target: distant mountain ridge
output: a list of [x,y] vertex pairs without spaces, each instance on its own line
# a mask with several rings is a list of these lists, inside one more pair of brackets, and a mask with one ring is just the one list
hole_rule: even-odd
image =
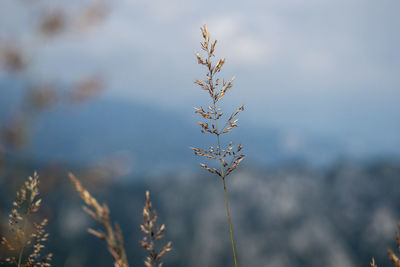
[[[136,171],[145,172],[160,170],[191,169],[199,164],[188,147],[193,146],[206,147],[213,144],[214,140],[209,136],[200,133],[200,128],[195,121],[189,121],[188,117],[173,111],[137,103],[99,99],[90,101],[81,105],[63,106],[58,106],[51,110],[45,112],[32,122],[31,141],[29,147],[24,150],[24,156],[30,160],[44,162],[52,160],[63,161],[67,163],[85,165],[113,157],[120,157]],[[331,164],[345,155],[345,147],[338,141],[323,137],[301,136],[275,129],[254,125],[244,120],[239,122],[240,127],[228,135],[225,140],[237,140],[243,143],[245,153],[253,164],[268,165],[284,164],[288,162],[300,162],[315,165]]]

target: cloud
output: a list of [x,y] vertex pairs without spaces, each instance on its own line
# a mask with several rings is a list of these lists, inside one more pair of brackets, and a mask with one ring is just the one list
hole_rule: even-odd
[[138,17],[142,17],[143,15],[149,18],[153,21],[159,23],[178,23],[184,15],[193,10],[194,2],[181,0],[171,0],[167,1],[163,0],[155,0],[151,1],[141,0],[132,1],[128,0],[124,0],[122,3],[121,8],[127,10],[136,10],[141,12],[137,12]]
[[[376,144],[382,139],[392,141],[400,134],[396,118],[400,113],[400,108],[394,100],[400,98],[398,70],[400,66],[398,48],[400,44],[398,10],[400,6],[400,1],[365,2],[361,0],[347,1],[292,0],[252,1],[189,1],[175,0],[167,1],[123,0],[115,4],[107,20],[84,39],[67,40],[42,46],[35,56],[40,62],[35,65],[34,74],[53,76],[60,72],[67,81],[93,70],[103,72],[109,85],[108,96],[123,99],[130,99],[179,110],[187,110],[198,102],[199,93],[194,88],[192,81],[203,73],[195,62],[194,54],[199,48],[201,38],[199,28],[206,22],[213,37],[219,40],[216,55],[228,59],[222,76],[227,79],[238,74],[234,89],[227,100],[235,103],[245,101],[248,107],[248,117],[260,124],[274,124],[278,127],[293,127],[316,132],[334,131],[344,137],[351,131],[356,138],[370,132],[375,134],[378,128],[389,138],[382,138],[383,134],[377,135]],[[0,12],[0,32],[12,31],[5,17],[21,19],[22,15],[16,16],[18,7],[9,7],[14,2],[7,0],[7,8]],[[372,122],[361,123],[371,116],[379,123],[379,128]],[[20,28],[27,23],[21,23]]]
[[223,43],[217,46],[223,47],[219,53],[227,55],[233,64],[239,65],[243,64],[248,65],[262,64],[267,59],[269,48],[263,37],[247,31],[251,27],[250,23],[245,16],[234,13],[227,13],[225,14],[218,14],[217,16],[206,19],[208,27],[212,33],[213,37]]

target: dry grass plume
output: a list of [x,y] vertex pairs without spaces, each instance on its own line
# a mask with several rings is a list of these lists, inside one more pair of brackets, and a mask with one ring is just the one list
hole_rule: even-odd
[[52,258],[52,254],[50,253],[42,255],[42,250],[46,246],[42,243],[46,242],[49,235],[45,230],[48,220],[44,219],[37,223],[33,215],[38,212],[41,204],[41,199],[38,198],[39,194],[39,177],[35,171],[33,177],[29,177],[22,187],[17,191],[16,196],[11,213],[9,215],[8,225],[9,229],[8,235],[1,237],[1,244],[7,247],[9,255],[3,262],[0,259],[0,263],[6,263],[20,267],[24,266],[25,267],[48,267]]
[[115,267],[129,267],[124,245],[123,237],[121,229],[117,223],[112,224],[110,218],[110,212],[108,207],[104,202],[101,206],[98,202],[81,184],[79,180],[70,172],[69,177],[81,197],[87,206],[83,206],[84,211],[104,227],[105,231],[101,230],[96,230],[89,228],[88,232],[100,239],[105,241],[107,245],[108,250],[113,257]]
[[211,134],[216,136],[216,147],[212,146],[207,149],[197,148],[191,148],[195,154],[218,162],[220,167],[214,169],[203,163],[200,164],[203,168],[213,174],[219,176],[222,180],[224,188],[227,215],[232,247],[233,255],[235,266],[237,267],[237,261],[229,209],[226,184],[226,177],[230,174],[239,166],[245,155],[241,153],[242,147],[240,143],[236,148],[232,141],[224,148],[221,143],[221,136],[228,133],[237,126],[238,119],[236,117],[240,112],[244,110],[244,106],[242,105],[228,116],[226,120],[222,120],[224,114],[222,110],[218,105],[230,88],[232,88],[235,77],[228,81],[221,80],[217,77],[225,63],[225,58],[219,59],[216,64],[212,61],[217,41],[211,41],[206,25],[201,28],[203,40],[200,44],[205,56],[203,57],[198,53],[196,53],[197,61],[207,69],[205,80],[201,81],[196,78],[195,82],[199,87],[207,92],[211,99],[211,103],[205,108],[195,108],[195,112],[201,115],[205,121],[197,123],[202,127],[201,132]]
[[144,262],[146,267],[161,267],[164,263],[159,262],[161,258],[165,253],[170,251],[172,247],[172,243],[168,242],[158,253],[156,247],[156,242],[164,238],[164,236],[162,235],[166,228],[164,224],[160,226],[156,226],[157,219],[157,215],[156,211],[152,208],[152,204],[150,200],[150,195],[149,191],[146,191],[145,198],[145,205],[143,209],[143,213],[144,223],[140,227],[141,229],[146,235],[140,243],[142,247],[148,251],[149,255]]

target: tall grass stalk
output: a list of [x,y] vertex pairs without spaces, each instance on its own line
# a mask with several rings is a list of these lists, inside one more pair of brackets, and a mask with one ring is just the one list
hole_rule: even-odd
[[164,238],[163,234],[166,228],[165,223],[160,226],[156,226],[157,218],[158,218],[157,213],[153,208],[152,202],[150,200],[150,192],[146,190],[145,199],[145,204],[143,209],[143,213],[144,222],[140,225],[141,231],[147,235],[140,241],[141,246],[148,251],[148,255],[144,262],[146,267],[162,267],[163,263],[159,261],[163,255],[168,252],[172,250],[172,242],[168,242],[164,245],[162,249],[157,251],[156,246],[156,242]]
[[232,112],[225,122],[223,128],[219,127],[218,123],[222,118],[224,114],[218,104],[223,98],[225,94],[233,85],[234,77],[228,82],[224,80],[220,81],[217,77],[225,62],[225,58],[219,59],[215,65],[212,61],[217,41],[210,42],[210,35],[208,32],[205,24],[201,29],[203,40],[201,43],[201,48],[206,55],[203,59],[198,52],[196,56],[199,63],[207,68],[206,80],[201,81],[196,78],[195,83],[200,86],[203,90],[207,91],[213,103],[205,109],[203,107],[195,108],[195,112],[200,114],[206,121],[197,123],[202,127],[202,133],[207,133],[215,135],[217,140],[217,148],[211,147],[207,149],[191,148],[196,155],[215,160],[219,163],[219,170],[209,167],[204,163],[199,164],[206,170],[221,177],[223,183],[227,216],[234,260],[235,267],[237,267],[237,260],[231,221],[229,210],[226,181],[226,177],[236,169],[245,156],[240,153],[242,146],[239,144],[236,149],[232,141],[224,149],[221,143],[221,136],[231,131],[237,124],[238,119],[234,119],[240,112],[244,110],[244,105],[240,106],[236,111]]
[[84,211],[89,215],[96,221],[103,225],[105,232],[101,230],[95,230],[91,228],[87,229],[89,233],[106,242],[109,253],[113,256],[114,262],[114,267],[129,267],[127,256],[124,246],[124,241],[122,231],[118,223],[114,223],[114,228],[110,218],[110,211],[107,205],[104,202],[101,206],[98,202],[97,199],[92,196],[89,191],[84,188],[79,180],[71,173],[69,173],[69,177],[74,185],[76,190],[80,195],[86,206],[83,206]]
[[24,266],[25,267],[35,266],[42,267],[51,267],[52,253],[43,254],[44,244],[47,240],[49,235],[45,230],[48,220],[44,219],[40,222],[36,222],[32,215],[38,212],[42,202],[39,198],[39,177],[35,171],[33,176],[28,178],[20,189],[17,191],[16,196],[11,213],[9,215],[8,225],[9,229],[8,235],[0,238],[0,244],[6,247],[9,254],[4,263],[0,258],[0,265],[6,264],[20,267]]
[[[83,207],[85,212],[104,227],[104,231],[100,230],[88,229],[89,233],[106,242],[108,250],[113,257],[114,261],[114,267],[129,267],[122,231],[118,223],[112,223],[110,217],[110,211],[106,203],[100,205],[96,198],[93,197],[88,190],[84,188],[79,180],[71,173],[69,173],[69,177],[76,189],[87,206]],[[162,256],[164,255],[172,249],[172,243],[168,242],[160,251],[156,251],[156,243],[160,240],[164,238],[163,234],[166,228],[164,224],[160,226],[156,226],[157,218],[157,212],[152,208],[152,204],[150,200],[150,192],[146,191],[145,205],[143,211],[144,223],[140,225],[140,228],[147,236],[140,241],[141,246],[148,251],[149,255],[144,262],[146,267],[162,267],[163,263],[161,261]]]

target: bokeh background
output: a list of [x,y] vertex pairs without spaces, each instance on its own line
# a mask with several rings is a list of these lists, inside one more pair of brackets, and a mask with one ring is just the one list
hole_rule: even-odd
[[130,262],[135,266],[142,265],[144,254],[137,241],[143,236],[139,231],[145,189],[150,189],[160,220],[167,224],[167,239],[173,241],[174,250],[164,259],[166,266],[232,266],[229,235],[226,225],[222,182],[200,170],[199,161],[188,148],[214,145],[213,138],[201,134],[193,107],[208,106],[208,94],[194,85],[194,78],[204,78],[205,70],[196,62],[195,53],[200,50],[200,27],[206,23],[213,39],[217,39],[216,55],[227,59],[221,75],[227,80],[236,75],[234,87],[226,94],[223,107],[228,113],[245,103],[245,111],[239,116],[239,127],[226,137],[243,144],[246,159],[228,182],[230,193],[234,232],[236,236],[240,266],[366,266],[373,255],[379,263],[388,265],[385,247],[393,247],[397,221],[400,217],[400,72],[399,2],[394,0],[373,1],[351,0],[326,1],[322,0],[216,1],[141,0],[91,1],[2,0],[0,4],[0,214],[5,228],[14,193],[25,177],[37,170],[42,179],[43,215],[49,218],[51,238],[48,247],[55,255],[54,266],[108,266],[113,263],[103,244],[86,233],[86,228],[95,224],[80,210],[81,202],[67,178],[67,171],[73,171],[96,196],[110,205],[113,218],[121,223],[125,235]]

